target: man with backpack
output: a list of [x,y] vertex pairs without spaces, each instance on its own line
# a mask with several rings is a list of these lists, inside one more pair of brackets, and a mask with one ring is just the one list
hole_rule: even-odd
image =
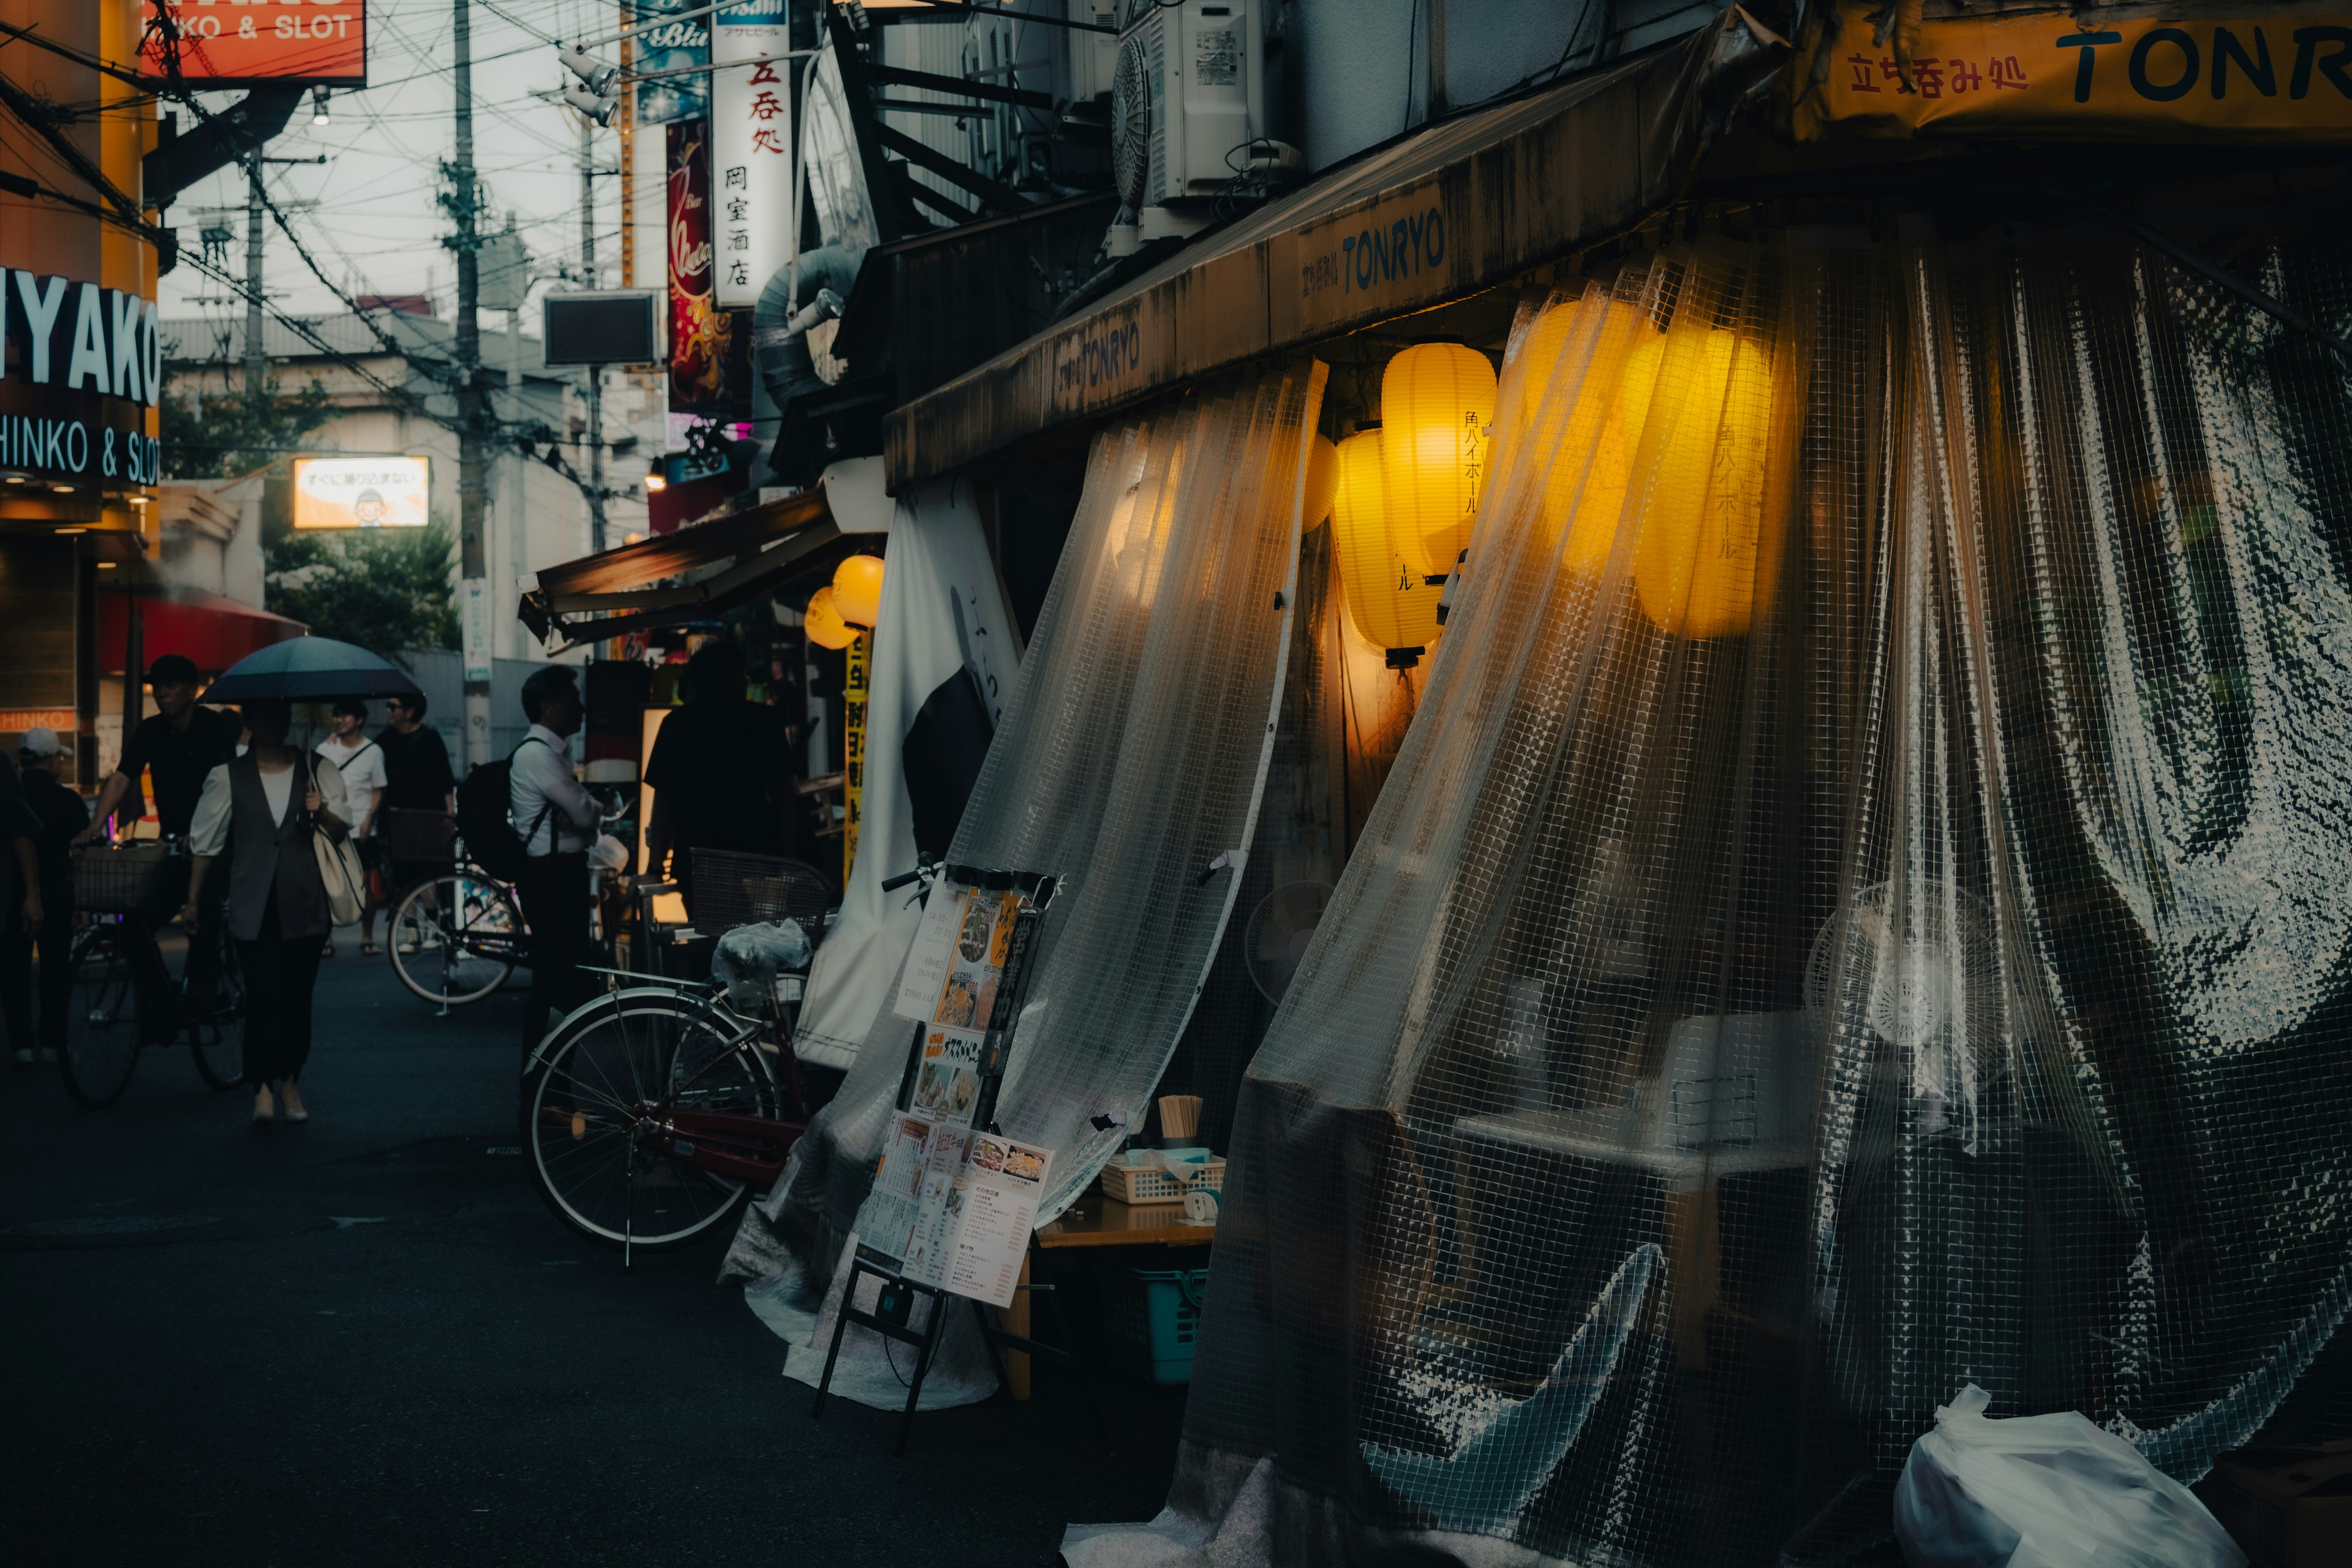
[[551,1005],[559,1018],[593,992],[579,965],[590,959],[589,878],[586,853],[600,816],[598,803],[572,772],[567,740],[581,728],[584,709],[573,669],[549,664],[526,679],[520,697],[531,729],[508,763],[508,819],[522,857],[515,880],[530,937],[530,989],[524,1023],[525,1049],[535,1047],[548,1026]]

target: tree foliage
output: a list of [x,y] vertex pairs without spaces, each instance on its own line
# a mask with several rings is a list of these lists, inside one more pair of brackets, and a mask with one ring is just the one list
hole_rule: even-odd
[[389,658],[406,649],[455,649],[461,642],[452,583],[454,530],[443,520],[425,529],[362,530],[341,533],[278,531],[265,540],[265,580],[267,609],[307,623],[314,634],[352,643]]
[[315,378],[300,391],[287,394],[274,378],[268,384],[268,395],[257,406],[238,392],[179,395],[167,390],[160,405],[160,434],[167,472],[173,479],[213,479],[240,476],[278,461],[289,448],[297,447],[337,412],[320,382]]

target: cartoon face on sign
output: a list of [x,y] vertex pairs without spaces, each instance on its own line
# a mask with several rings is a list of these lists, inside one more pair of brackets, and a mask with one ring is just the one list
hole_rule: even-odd
[[353,512],[362,526],[381,526],[386,514],[386,508],[383,496],[376,489],[362,490],[354,502]]

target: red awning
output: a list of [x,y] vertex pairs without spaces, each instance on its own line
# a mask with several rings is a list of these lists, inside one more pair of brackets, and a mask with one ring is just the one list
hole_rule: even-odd
[[[142,618],[142,660],[148,665],[165,653],[183,653],[206,676],[216,675],[259,648],[308,633],[305,625],[203,590],[176,589],[167,597],[138,597]],[[131,595],[102,591],[99,595],[99,667],[103,673],[121,673],[124,666]]]

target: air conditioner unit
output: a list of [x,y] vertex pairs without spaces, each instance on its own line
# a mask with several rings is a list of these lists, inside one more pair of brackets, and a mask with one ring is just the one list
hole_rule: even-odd
[[1264,10],[1269,0],[1127,0],[1113,86],[1113,174],[1122,204],[1154,226],[1148,209],[1218,195],[1251,163],[1252,143],[1265,134]]

